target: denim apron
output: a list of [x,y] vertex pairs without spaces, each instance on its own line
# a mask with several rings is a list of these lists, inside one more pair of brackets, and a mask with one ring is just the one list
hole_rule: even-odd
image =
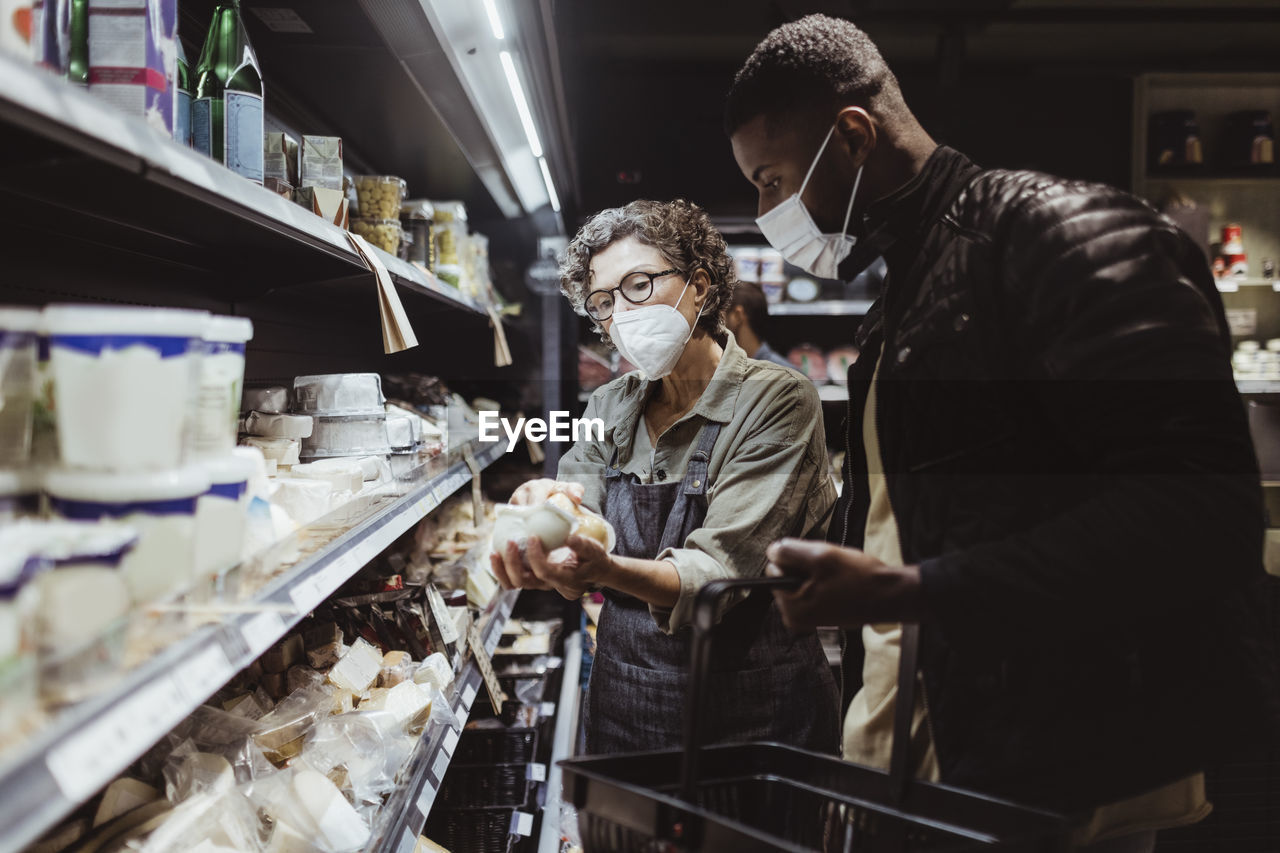
[[[835,754],[839,740],[839,690],[817,635],[794,636],[786,629],[770,593],[755,593],[729,610],[715,631],[712,653],[710,702],[704,731],[712,734],[708,742],[776,741]],[[629,595],[606,589],[584,712],[587,753],[598,754],[678,748],[682,745],[682,720],[691,654],[692,632],[687,626],[671,636],[658,627],[647,604]],[[721,424],[705,424],[682,482],[650,485],[621,473],[615,449],[606,472],[605,516],[617,531],[616,554],[651,560],[667,548],[683,548],[686,537],[703,524],[707,511],[708,464]]]

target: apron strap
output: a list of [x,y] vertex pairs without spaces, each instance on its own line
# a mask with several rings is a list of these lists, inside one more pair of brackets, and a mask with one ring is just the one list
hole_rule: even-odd
[[662,536],[662,549],[679,547],[683,545],[681,534],[685,522],[686,510],[690,496],[704,495],[708,485],[708,466],[711,452],[720,432],[721,424],[717,422],[708,422],[702,427],[697,444],[688,464],[685,476],[681,484],[677,499],[668,516]]

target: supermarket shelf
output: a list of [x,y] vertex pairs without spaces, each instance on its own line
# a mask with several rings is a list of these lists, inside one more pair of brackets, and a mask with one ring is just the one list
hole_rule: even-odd
[[565,667],[558,705],[543,814],[538,849],[539,853],[560,853],[560,807],[562,799],[562,772],[559,766],[561,760],[572,757],[576,740],[580,694],[579,680],[582,660],[582,635],[580,631],[575,631],[565,639],[564,659]]
[[1238,389],[1241,394],[1280,394],[1280,380],[1266,380],[1238,379],[1236,382]]
[[[458,462],[392,502],[309,557],[253,599],[251,611],[229,616],[218,625],[200,628],[122,677],[111,689],[66,711],[41,731],[0,770],[0,853],[18,852],[114,778],[244,667],[253,661],[381,551],[473,478],[465,462]],[[474,445],[476,464],[485,468],[502,455],[502,444]]]
[[1236,292],[1241,287],[1269,287],[1280,292],[1280,280],[1261,278],[1236,278],[1228,277],[1214,280],[1219,292]]
[[[366,849],[369,853],[388,853],[413,850],[436,798],[475,698],[483,686],[482,676],[472,655],[455,679],[449,699],[459,722],[458,729],[443,724],[423,734],[419,748],[411,758],[401,783],[380,811],[371,842]],[[486,653],[493,654],[520,590],[502,592],[493,602],[481,634]]]
[[835,300],[805,303],[791,302],[773,303],[768,306],[768,313],[772,316],[861,316],[867,314],[874,302],[870,300]]
[[[28,64],[0,54],[0,128],[6,138],[10,167],[0,177],[0,198],[9,201],[0,220],[15,227],[70,234],[90,243],[109,243],[135,253],[186,266],[194,263],[230,273],[228,295],[246,299],[276,288],[322,281],[370,279],[372,273],[348,242],[346,232],[276,194],[246,180],[134,118],[120,113],[102,100]],[[469,313],[484,314],[482,308],[422,270],[384,253],[379,254],[400,287]]]

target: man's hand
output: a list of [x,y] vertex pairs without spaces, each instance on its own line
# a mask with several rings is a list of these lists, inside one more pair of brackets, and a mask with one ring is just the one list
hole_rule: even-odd
[[865,623],[919,621],[925,614],[920,590],[918,566],[893,567],[858,550],[809,540],[783,539],[769,546],[766,573],[772,576],[794,576],[805,580],[797,591],[774,591],[785,625],[794,632],[809,631],[821,626],[857,627]]
[[596,540],[575,535],[569,537],[566,546],[548,554],[537,537],[530,537],[526,552],[529,565],[535,578],[550,587],[556,589],[567,599],[574,600],[581,597],[590,586],[605,583],[611,566],[611,556]]
[[510,504],[527,506],[545,503],[552,494],[561,493],[568,495],[577,503],[582,499],[585,489],[580,483],[562,482],[547,478],[541,478],[526,482],[517,488],[510,499]]

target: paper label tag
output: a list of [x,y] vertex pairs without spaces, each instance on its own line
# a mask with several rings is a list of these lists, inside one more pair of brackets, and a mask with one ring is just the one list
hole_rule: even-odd
[[471,481],[474,518],[478,520],[484,518],[484,501],[481,486],[481,468],[474,457],[471,445],[464,445],[463,450],[464,461],[471,474]]
[[432,584],[427,585],[427,596],[432,618],[435,620],[442,639],[447,644],[452,644],[458,642],[458,631],[439,590]]
[[547,769],[546,765],[539,763],[532,763],[528,765],[527,779],[536,782],[545,782],[547,777]]
[[466,708],[469,709],[473,703],[477,690],[476,684],[468,683],[463,692],[463,703]]
[[1258,313],[1256,309],[1247,308],[1245,309],[1226,309],[1226,316],[1230,328],[1230,332],[1233,337],[1256,335],[1258,322]]
[[556,712],[556,704],[553,702],[542,702],[540,706],[540,716],[545,718],[554,717]]
[[[473,623],[469,632],[470,642],[476,662],[489,694],[493,707],[500,710],[507,698],[493,668],[488,649],[483,647],[482,641],[478,627]],[[492,639],[496,645],[497,638],[496,633]]]
[[429,815],[437,793],[436,787],[426,783],[421,791],[417,802],[417,806],[421,813],[425,816]]
[[445,732],[442,744],[445,752],[451,757],[454,753],[459,737],[458,731],[451,728]]
[[533,815],[528,813],[518,812],[513,812],[510,833],[513,834],[527,837],[532,833]]

